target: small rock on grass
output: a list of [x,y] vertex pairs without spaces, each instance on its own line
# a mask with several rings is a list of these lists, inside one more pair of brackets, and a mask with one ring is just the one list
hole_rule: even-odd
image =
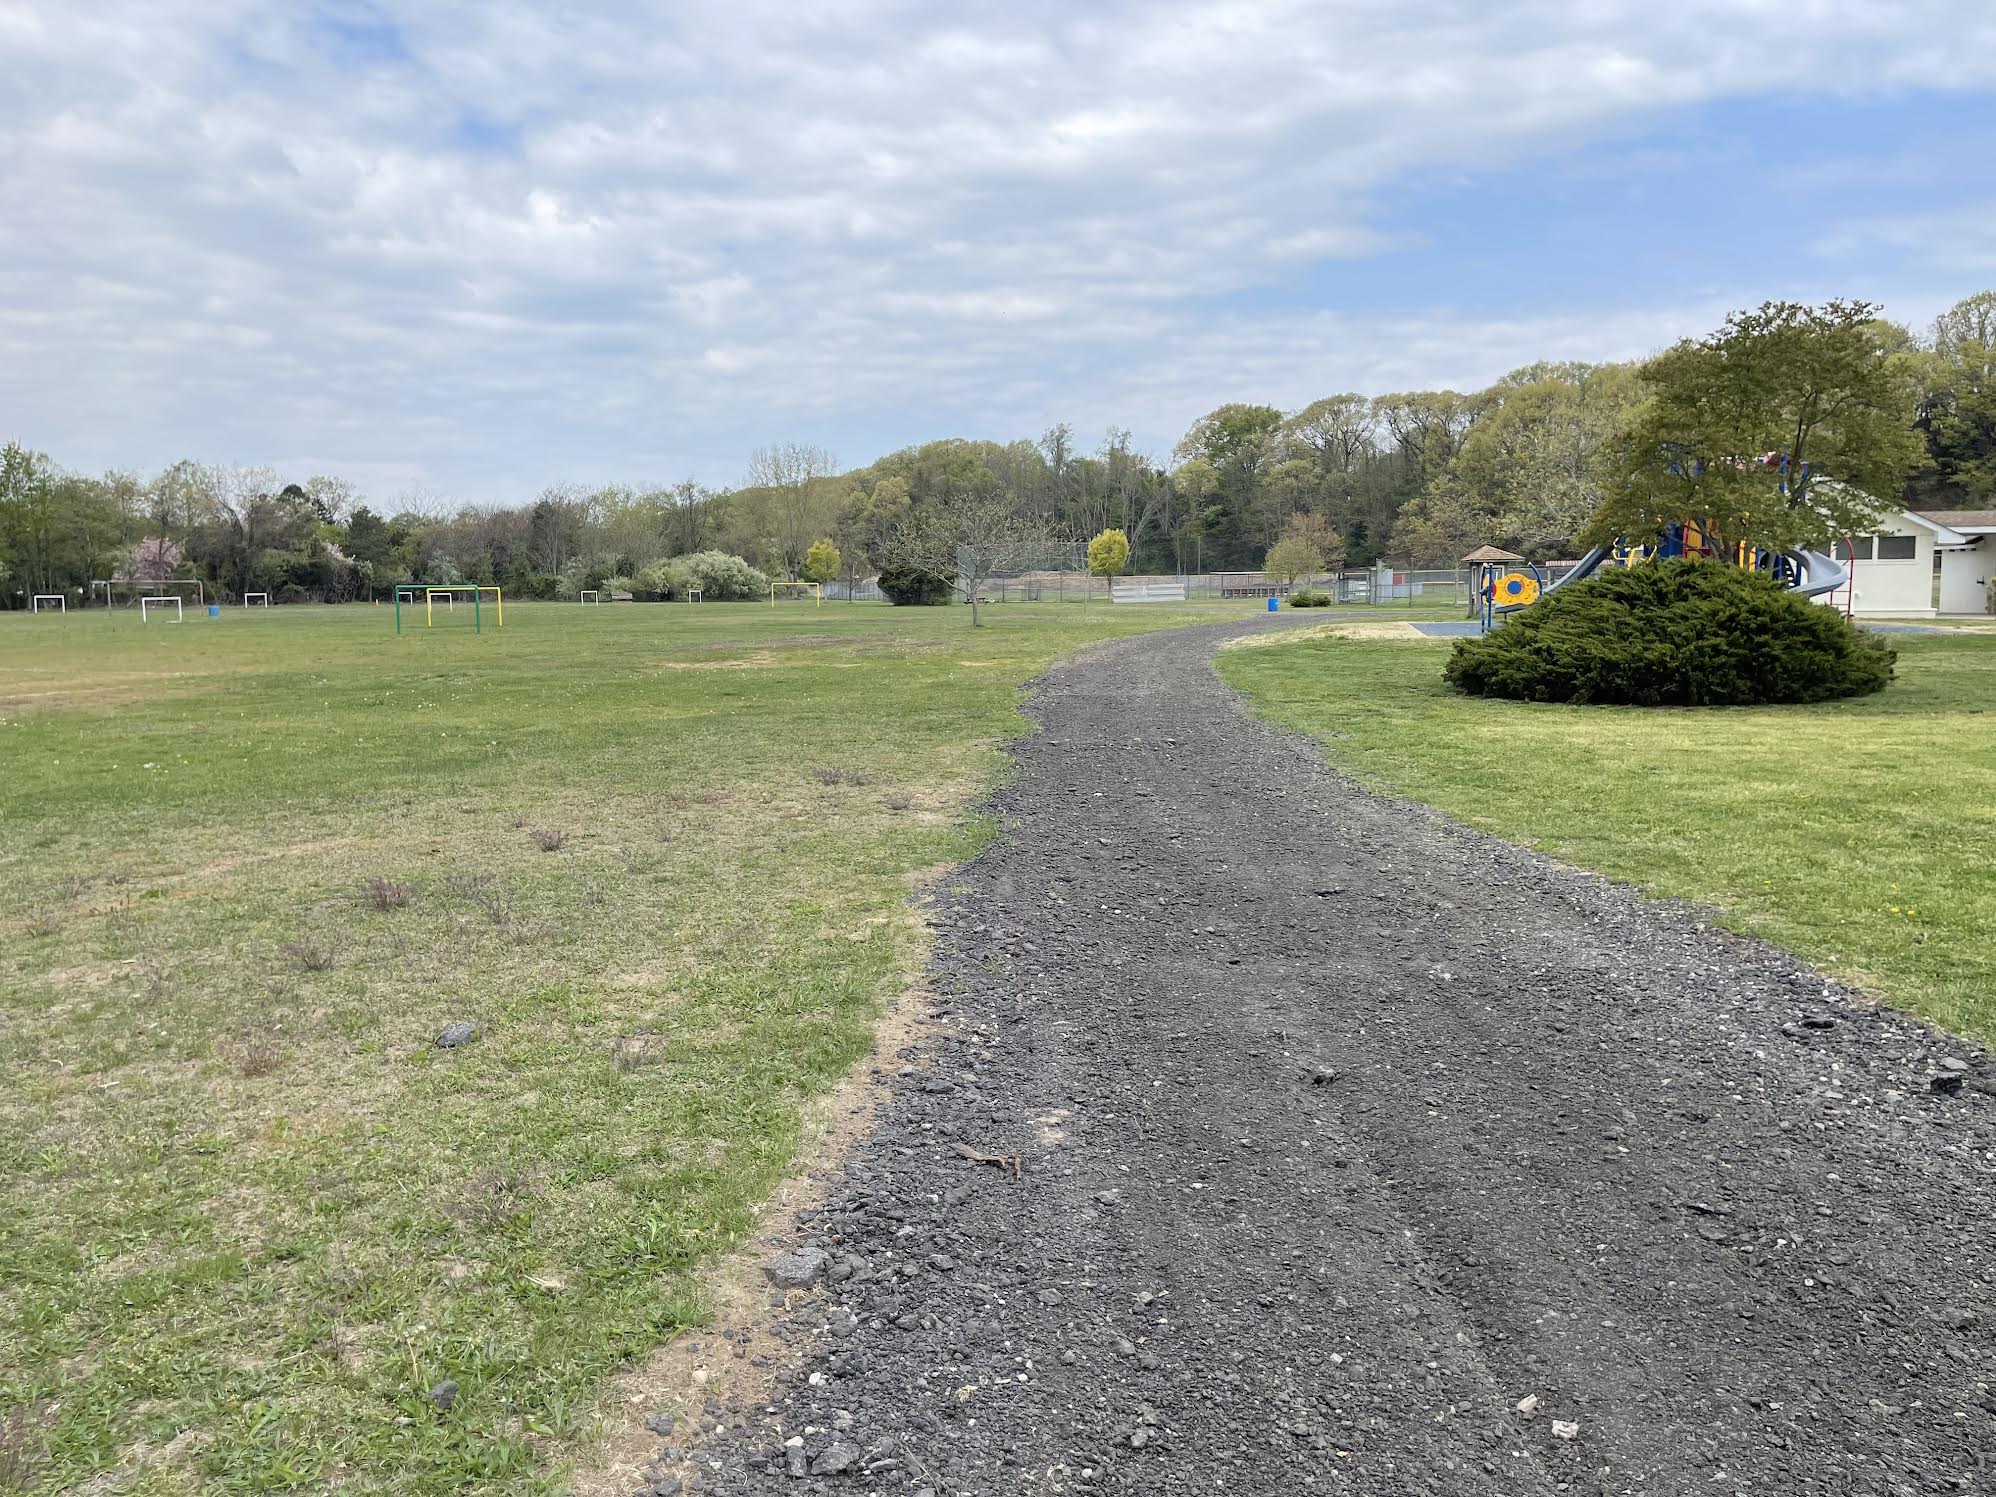
[[658,1410],[649,1415],[645,1422],[646,1429],[662,1438],[671,1436],[674,1432],[676,1423],[675,1416],[668,1411]]
[[476,1027],[468,1021],[453,1021],[445,1026],[436,1039],[435,1043],[438,1048],[452,1049],[461,1047],[476,1036]]
[[810,1287],[824,1277],[828,1262],[827,1254],[818,1248],[804,1247],[780,1255],[764,1267],[764,1274],[772,1284],[784,1289],[800,1289]]
[[447,1410],[451,1408],[459,1392],[459,1384],[453,1380],[445,1380],[429,1389],[426,1396],[431,1403],[440,1410]]

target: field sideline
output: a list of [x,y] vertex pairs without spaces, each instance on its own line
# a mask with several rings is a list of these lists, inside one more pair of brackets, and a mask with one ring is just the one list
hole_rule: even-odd
[[1322,738],[1329,758],[1370,786],[1431,803],[1466,822],[1650,891],[1711,906],[1732,928],[1764,936],[1862,987],[1954,1029],[1996,1039],[1996,883],[1987,874],[1996,849],[1996,637],[1967,633],[1892,636],[1899,678],[1877,695],[1810,707],[1672,710],[1553,706],[1462,698],[1442,683],[1448,640],[1321,637],[1220,652],[1220,672],[1272,719]]
[[[592,1429],[607,1376],[702,1314],[699,1269],[745,1232],[792,1157],[801,1109],[866,1053],[883,1000],[915,979],[924,948],[909,896],[921,879],[975,851],[985,831],[966,814],[1000,770],[1022,683],[1063,652],[1112,634],[1245,614],[1245,608],[1002,605],[973,633],[965,610],[833,605],[516,606],[477,636],[463,607],[396,637],[387,608],[282,609],[142,627],[130,616],[0,617],[0,947],[0,1413],[20,1407],[49,1437],[48,1491],[551,1490]],[[457,1019],[479,1032],[454,1052],[434,1042]],[[460,1389],[447,1413],[424,1396],[447,1379]]]

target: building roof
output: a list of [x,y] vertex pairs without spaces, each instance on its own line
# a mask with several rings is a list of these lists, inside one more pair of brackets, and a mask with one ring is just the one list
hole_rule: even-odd
[[1525,559],[1521,556],[1492,546],[1486,545],[1467,554],[1461,560],[1466,563],[1512,561],[1521,561]]
[[1935,524],[1958,531],[1977,532],[1996,530],[1996,509],[1982,510],[1939,510],[1915,512]]

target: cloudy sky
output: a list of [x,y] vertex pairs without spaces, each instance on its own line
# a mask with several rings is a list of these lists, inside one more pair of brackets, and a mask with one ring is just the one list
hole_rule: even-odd
[[1476,385],[1531,358],[1636,356],[1770,296],[1865,295],[1915,324],[1996,277],[1996,9],[1985,0],[1427,0],[901,3],[897,0],[562,5],[492,0],[14,0],[0,13],[0,430],[78,468],[156,468],[182,456],[345,474],[374,494],[516,500],[555,480],[736,481],[756,444],[814,441],[852,465],[931,436],[1029,436],[1064,418],[1090,443],[1116,423],[1161,455],[1199,412],[1232,398],[1295,406],[1334,390]]

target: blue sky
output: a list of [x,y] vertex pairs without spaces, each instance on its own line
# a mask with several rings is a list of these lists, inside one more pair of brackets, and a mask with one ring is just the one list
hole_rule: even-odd
[[1636,357],[1768,297],[1866,296],[1917,328],[1958,297],[1996,285],[1996,13],[1983,0],[1510,3],[1262,0],[917,5],[908,0],[546,7],[510,0],[31,0],[0,10],[0,177],[14,211],[0,217],[0,430],[75,467],[154,470],[182,456],[349,476],[380,503],[518,500],[555,481],[735,482],[758,444],[811,441],[852,464],[937,435],[1030,436],[1063,419],[1090,445],[1114,424],[1162,459],[1191,419],[1224,399],[1296,406],[1333,391],[1476,385],[1531,359]]

